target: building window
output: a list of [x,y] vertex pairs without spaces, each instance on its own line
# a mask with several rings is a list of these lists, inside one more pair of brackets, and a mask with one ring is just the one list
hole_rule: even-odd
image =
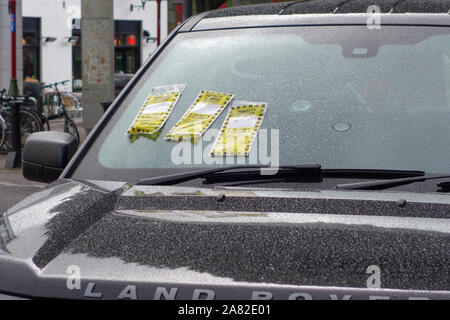
[[40,24],[40,18],[23,17],[23,36],[22,40],[23,50],[23,75],[24,81],[40,80]]
[[115,54],[115,73],[128,73],[133,74],[140,68],[141,36],[141,21],[115,21],[115,36],[114,40]]

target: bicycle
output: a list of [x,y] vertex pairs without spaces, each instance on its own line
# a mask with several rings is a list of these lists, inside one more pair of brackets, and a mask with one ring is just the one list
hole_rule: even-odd
[[[18,103],[23,104],[29,98],[24,96],[12,97],[7,97],[5,94],[5,90],[0,92],[0,135],[1,133],[0,142],[0,150],[6,152],[12,150],[12,132],[13,128],[12,123],[12,107],[9,103]],[[42,129],[42,125],[39,119],[31,112],[22,108],[19,110],[20,114],[21,147],[23,147],[26,140],[31,133],[41,131]]]
[[[27,95],[20,95],[15,97],[16,99],[21,101],[20,109],[27,111],[32,114],[35,119],[40,125],[40,131],[44,130],[50,131],[50,125],[47,118],[43,114],[38,112],[38,104],[37,100],[33,96]],[[6,101],[7,98],[6,89],[2,89],[4,90],[0,90],[0,101]]]
[[47,120],[58,119],[64,117],[64,132],[68,133],[75,137],[78,145],[80,142],[80,137],[79,132],[74,122],[67,112],[65,102],[64,104],[64,99],[61,93],[58,88],[58,85],[63,85],[70,81],[66,80],[61,82],[57,82],[41,87],[41,89],[54,88],[56,95],[56,111],[54,115],[46,116]]

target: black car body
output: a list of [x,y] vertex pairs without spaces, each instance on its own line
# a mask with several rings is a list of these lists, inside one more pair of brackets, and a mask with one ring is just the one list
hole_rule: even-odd
[[[415,178],[415,172],[355,171],[323,171],[320,178],[292,184],[263,184],[235,186],[204,186],[185,180],[183,185],[131,183],[140,179],[187,172],[193,169],[142,169],[130,176],[130,171],[109,171],[97,168],[90,154],[97,156],[97,146],[112,120],[124,109],[137,85],[145,80],[147,71],[180,35],[200,35],[203,31],[248,30],[318,27],[366,28],[368,19],[367,8],[374,3],[380,6],[382,27],[440,28],[450,30],[449,1],[434,1],[431,7],[420,1],[335,1],[334,0],[242,7],[210,12],[191,18],[175,30],[128,84],[69,163],[57,181],[8,210],[0,219],[0,294],[16,297],[84,298],[97,299],[416,299],[450,299],[450,200],[444,178],[412,181],[408,184],[399,183],[386,190],[335,190],[334,185],[394,178]],[[367,58],[376,53],[368,46],[362,54]]]

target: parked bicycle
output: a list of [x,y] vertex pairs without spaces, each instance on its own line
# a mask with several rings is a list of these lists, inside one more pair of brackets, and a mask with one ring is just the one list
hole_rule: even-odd
[[43,130],[42,124],[38,116],[33,112],[27,109],[27,107],[21,107],[27,105],[31,108],[30,106],[34,101],[27,96],[9,97],[6,94],[6,90],[2,90],[0,93],[0,151],[5,152],[12,150],[12,132],[13,128],[12,123],[12,109],[17,102],[21,104],[20,113],[21,146],[23,147],[26,140],[31,133]]
[[50,131],[50,124],[48,119],[43,113],[38,111],[38,104],[37,99],[31,96],[26,96],[26,100],[24,102],[21,106],[21,109],[29,112],[33,114],[39,121],[41,125],[41,130],[43,130]]
[[55,95],[56,99],[54,99],[53,104],[55,107],[55,113],[47,116],[47,120],[51,120],[55,119],[64,118],[64,132],[68,133],[75,137],[79,145],[80,139],[80,135],[75,123],[69,115],[67,111],[67,106],[65,102],[67,99],[63,96],[59,90],[58,86],[66,84],[69,80],[53,83],[42,87],[41,89],[45,89],[50,88],[55,90]]

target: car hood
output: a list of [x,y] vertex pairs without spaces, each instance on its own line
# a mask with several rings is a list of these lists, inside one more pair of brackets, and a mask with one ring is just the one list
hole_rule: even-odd
[[9,209],[0,219],[0,292],[28,297],[131,299],[341,299],[450,298],[450,197],[442,194],[427,194],[355,191],[302,191],[225,188],[216,189],[162,186],[135,186],[116,182],[60,180]]

